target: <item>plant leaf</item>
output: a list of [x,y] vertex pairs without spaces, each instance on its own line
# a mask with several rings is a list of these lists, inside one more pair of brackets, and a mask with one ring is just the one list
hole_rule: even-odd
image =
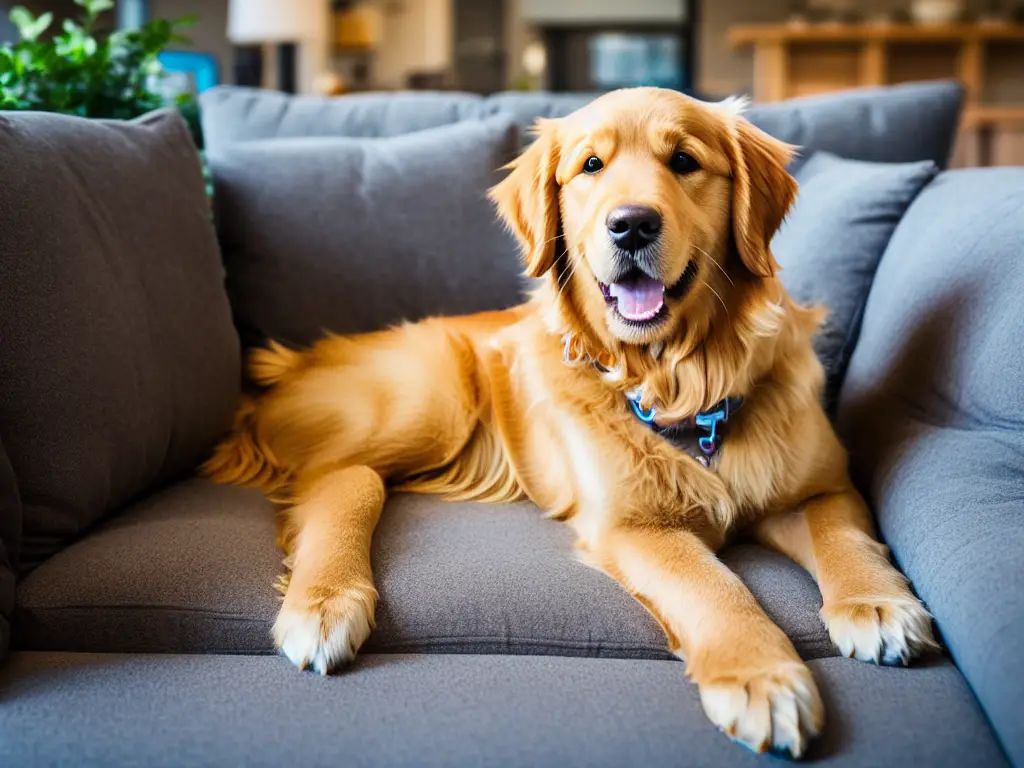
[[[53,20],[53,13],[47,12],[34,19],[29,23],[24,23],[25,18],[20,16],[21,22],[17,21],[13,22],[18,26],[23,41],[34,42],[49,28]],[[14,21],[13,16],[18,9],[12,10],[12,21]],[[31,18],[31,14],[25,11],[27,18]]]
[[32,13],[22,6],[16,6],[9,12],[9,19],[17,28],[21,37],[27,39],[24,34],[35,24],[35,18]]

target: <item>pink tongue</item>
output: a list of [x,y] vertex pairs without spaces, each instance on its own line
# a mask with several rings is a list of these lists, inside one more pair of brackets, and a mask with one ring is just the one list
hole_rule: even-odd
[[609,286],[609,295],[617,299],[617,309],[620,315],[629,320],[638,321],[644,321],[654,318],[662,308],[664,301],[664,284],[645,276],[636,280],[625,283],[614,283]]

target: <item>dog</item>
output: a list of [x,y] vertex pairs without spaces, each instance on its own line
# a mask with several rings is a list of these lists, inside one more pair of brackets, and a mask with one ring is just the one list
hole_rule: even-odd
[[935,647],[929,616],[877,540],[869,510],[848,476],[846,454],[821,406],[824,372],[810,344],[825,312],[795,304],[779,281],[770,243],[795,198],[797,184],[786,170],[796,151],[744,120],[739,101],[707,104],[668,90],[641,88],[611,92],[565,118],[537,121],[535,139],[490,192],[499,214],[520,242],[525,272],[538,284],[526,304],[503,311],[424,321],[364,335],[329,336],[300,352],[272,342],[250,354],[249,372],[260,393],[243,400],[231,433],[203,468],[214,481],[257,487],[282,505],[277,536],[289,569],[273,634],[278,647],[295,665],[325,674],[351,661],[373,627],[376,599],[369,547],[388,489],[494,502],[528,499],[575,529],[581,557],[616,579],[654,614],[697,687],[708,718],[729,736],[757,751],[778,750],[799,758],[824,724],[824,709],[815,681],[794,646],[714,553],[741,531],[794,559],[815,577],[823,598],[822,619],[841,654],[876,663],[904,662]]

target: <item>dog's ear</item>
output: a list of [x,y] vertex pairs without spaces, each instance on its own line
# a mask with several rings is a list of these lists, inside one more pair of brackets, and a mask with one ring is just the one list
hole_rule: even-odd
[[759,277],[773,277],[779,267],[770,249],[771,240],[782,223],[796,196],[798,185],[786,169],[794,154],[795,148],[768,135],[744,119],[738,118],[733,121],[729,145],[732,167],[733,191],[733,226],[735,239],[741,260],[751,273]]
[[558,234],[560,225],[559,190],[556,178],[559,156],[555,120],[538,120],[536,126],[537,138],[526,151],[506,167],[512,172],[489,192],[490,199],[497,204],[498,213],[520,242],[527,275],[534,278],[541,277],[555,264]]

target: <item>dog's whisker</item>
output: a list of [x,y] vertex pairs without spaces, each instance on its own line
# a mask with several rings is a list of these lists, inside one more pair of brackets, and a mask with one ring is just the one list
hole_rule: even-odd
[[701,253],[719,270],[729,283],[735,287],[735,283],[734,282],[722,266],[704,250],[694,245],[695,250]]
[[[572,263],[569,270],[560,281],[561,285],[556,295],[555,299],[556,301],[560,300],[565,289],[573,279],[575,275],[577,267],[577,263]],[[568,249],[561,255],[564,256],[568,254]]]
[[708,283],[701,278],[701,283],[707,287],[716,297],[722,306],[726,313],[727,317],[731,317],[729,310],[724,301],[718,292]]

